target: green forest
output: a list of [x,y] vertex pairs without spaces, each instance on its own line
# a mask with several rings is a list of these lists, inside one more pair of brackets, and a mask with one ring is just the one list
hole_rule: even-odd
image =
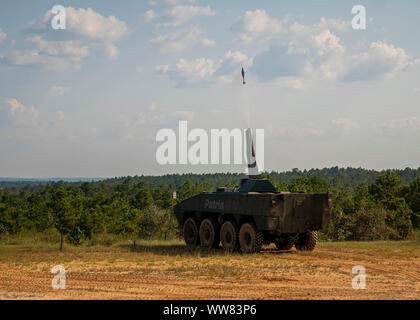
[[[67,242],[76,245],[98,241],[106,241],[114,236],[128,239],[134,243],[138,239],[168,239],[181,236],[181,232],[173,213],[173,206],[178,202],[203,191],[213,191],[219,186],[236,187],[244,174],[198,174],[122,177],[101,180],[95,179],[90,182],[40,181],[0,181],[0,239],[41,235],[48,239],[54,239],[62,245]],[[330,192],[332,196],[331,212],[332,216],[329,226],[319,234],[321,239],[334,241],[355,240],[403,240],[411,237],[420,229],[420,168],[413,169],[378,171],[362,169],[333,167],[335,168],[315,169],[302,171],[298,169],[283,173],[271,172],[261,175],[270,180],[279,191],[300,192]],[[172,196],[175,190],[177,199]]]

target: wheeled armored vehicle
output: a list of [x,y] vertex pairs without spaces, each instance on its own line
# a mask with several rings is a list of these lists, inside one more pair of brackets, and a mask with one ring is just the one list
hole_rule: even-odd
[[264,244],[274,243],[279,250],[289,250],[294,246],[299,250],[311,251],[315,248],[317,241],[317,232],[328,225],[330,217],[330,193],[294,193],[278,192],[268,179],[250,178],[242,179],[238,189],[218,188],[216,192],[204,192],[183,201],[175,206],[174,211],[178,221],[183,228],[184,239],[187,245],[201,245],[208,248],[217,247],[221,244],[226,251],[240,251],[244,253],[254,253],[259,252]]

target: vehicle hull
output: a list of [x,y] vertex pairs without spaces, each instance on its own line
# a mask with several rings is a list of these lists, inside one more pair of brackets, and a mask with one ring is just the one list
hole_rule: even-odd
[[199,220],[203,217],[212,217],[216,219],[221,223],[229,219],[233,219],[239,224],[243,221],[253,221],[259,230],[280,234],[299,233],[309,231],[317,231],[327,227],[330,217],[330,195],[327,193],[264,193],[212,192],[205,192],[183,201],[176,205],[174,211],[176,215],[178,222],[182,225],[188,217],[192,215],[196,216]]

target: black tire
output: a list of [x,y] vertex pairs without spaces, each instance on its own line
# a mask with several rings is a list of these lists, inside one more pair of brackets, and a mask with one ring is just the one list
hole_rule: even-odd
[[215,248],[219,246],[220,240],[220,234],[218,228],[218,226],[215,220],[211,218],[207,218],[201,222],[199,233],[199,235],[201,246],[209,248]]
[[276,241],[275,244],[278,250],[291,250],[294,244],[293,242],[280,242]]
[[315,249],[317,241],[318,241],[318,235],[317,231],[308,231],[299,235],[299,240],[295,245],[296,249],[302,251],[312,251]]
[[220,233],[221,241],[221,242],[224,249],[229,252],[232,252],[237,250],[239,246],[239,233],[238,228],[235,222],[233,221],[227,221],[222,225]]
[[260,252],[263,244],[264,239],[262,232],[257,229],[254,223],[244,223],[241,227],[239,233],[239,240],[240,248],[242,253],[256,253]]
[[185,243],[190,246],[194,246],[199,244],[199,235],[198,222],[197,218],[193,217],[192,218],[188,218],[185,222],[183,228],[183,232]]

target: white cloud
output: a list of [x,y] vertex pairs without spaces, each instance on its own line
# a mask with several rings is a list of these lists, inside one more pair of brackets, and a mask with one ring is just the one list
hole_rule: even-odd
[[342,71],[342,60],[345,50],[344,46],[340,43],[340,38],[328,28],[343,31],[348,29],[348,22],[335,19],[329,19],[321,18],[319,23],[311,25],[305,25],[285,19],[281,20],[272,18],[263,10],[248,11],[231,27],[240,33],[240,39],[246,43],[258,41],[269,44],[269,48],[259,54],[254,58],[253,73],[257,75],[259,81],[275,83],[284,88],[301,88],[305,78],[320,78],[333,79]]
[[338,81],[374,80],[393,76],[417,64],[416,60],[411,59],[403,49],[383,42],[372,42],[368,51],[354,55],[346,55],[344,46],[340,42],[339,37],[327,30],[311,36],[302,38],[298,37],[286,46],[272,46],[266,51],[255,57],[253,70],[258,76],[260,81],[272,81],[281,77],[300,77],[302,81],[310,79],[320,79]]
[[89,8],[85,10],[81,8],[77,9],[70,7],[66,8],[66,27],[71,32],[94,40],[105,41],[114,41],[120,39],[128,33],[128,29],[125,23],[113,16],[105,17],[94,11],[93,9]]
[[249,58],[244,54],[239,51],[231,52],[233,51],[229,50],[226,55],[226,59],[228,60],[232,60],[233,63],[238,64],[238,63],[241,64],[252,65],[252,57],[251,59]]
[[97,47],[103,48],[104,54],[108,59],[113,60],[117,58],[118,54],[118,47],[113,43],[129,33],[129,30],[125,23],[113,16],[104,17],[90,8],[87,9],[66,7],[66,30],[61,30],[62,37],[56,38],[56,31],[52,30],[50,22],[52,17],[51,11],[47,11],[42,18],[32,21],[25,27],[25,31],[32,35],[24,41],[32,47],[25,50],[15,51],[10,52],[0,59],[1,64],[9,66],[34,66],[38,65],[50,70],[66,70],[70,68],[79,68],[82,60],[90,55],[90,50]]
[[72,89],[72,87],[70,86],[53,86],[49,88],[48,93],[49,96],[52,97],[60,96],[65,94],[66,93],[71,91]]
[[160,66],[155,69],[160,73],[169,75],[170,79],[176,81],[178,87],[183,87],[194,86],[214,82],[213,76],[219,67],[221,62],[214,62],[213,60],[204,58],[199,58],[192,60],[187,60],[181,58],[175,65],[172,69],[168,66]]
[[81,44],[78,40],[56,41],[49,41],[44,39],[40,36],[35,36],[26,39],[24,42],[32,44],[36,47],[39,52],[49,55],[56,56],[60,55],[84,58],[88,56],[89,54],[88,46]]
[[13,116],[14,115],[18,112],[24,112],[25,110],[25,108],[23,104],[19,102],[16,98],[12,98],[7,100],[6,99],[6,103],[8,103],[10,107],[10,112]]
[[154,19],[156,16],[155,12],[153,10],[149,10],[145,12],[144,16],[143,16],[146,21],[150,21]]
[[309,26],[305,26],[297,22],[289,25],[289,18],[281,19],[271,18],[264,9],[259,9],[254,11],[246,11],[245,14],[236,21],[232,27],[233,30],[239,32],[241,40],[245,43],[250,43],[256,40],[268,41],[273,40],[282,40],[286,42],[280,42],[280,44],[285,44],[290,37],[299,34],[303,35],[308,33],[315,34],[330,28],[333,30],[342,31],[347,31],[350,26],[350,21],[345,21],[337,19],[327,19],[323,17],[321,18],[319,23]]
[[207,85],[217,83],[232,83],[233,79],[238,77],[241,66],[251,66],[253,59],[238,51],[228,51],[223,59],[216,61],[202,57],[200,58],[189,60],[181,58],[174,66],[165,65],[156,67],[156,71],[161,74],[167,74],[171,80],[176,81],[177,85],[181,87],[188,86]]
[[219,65],[210,59],[199,58],[189,61],[185,59],[180,59],[176,65],[176,69],[178,73],[185,77],[202,78],[202,79],[211,77],[216,71]]
[[160,51],[165,52],[176,52],[183,51],[184,49],[192,47],[198,44],[205,46],[211,46],[215,44],[215,42],[206,38],[201,35],[203,35],[203,31],[197,27],[190,27],[190,28],[168,34],[159,36],[149,41],[152,42],[151,43],[160,47]]
[[178,87],[193,87],[198,85],[209,84],[215,81],[214,75],[217,70],[220,66],[221,62],[214,62],[213,60],[204,58],[199,58],[193,60],[179,59],[174,67],[164,66],[160,66],[155,69],[160,72],[158,73],[168,75],[171,80],[175,81]]
[[79,67],[78,61],[71,60],[61,57],[45,55],[36,50],[26,51],[21,51],[17,50],[8,53],[5,57],[0,58],[0,63],[7,66],[19,67],[32,66],[41,66],[48,70],[66,70],[72,67]]
[[[419,59],[413,59],[409,57],[405,50],[383,42],[372,42],[369,49],[365,52],[349,55],[336,32],[344,32],[349,30],[350,21],[322,18],[317,23],[309,25],[291,21],[289,18],[281,20],[270,17],[264,9],[246,12],[231,28],[239,32],[242,40],[249,43],[253,41],[263,42],[263,47],[269,48],[253,57],[247,57],[244,53],[229,51],[224,58],[217,60],[208,59],[204,57],[190,60],[181,58],[175,66],[167,66],[159,71],[166,74],[180,86],[186,86],[207,85],[215,83],[231,83],[237,76],[237,66],[244,66],[250,71],[249,76],[260,82],[270,82],[283,89],[301,89],[320,80],[327,81],[339,81],[372,80],[384,77],[391,77],[400,72],[420,63]],[[154,38],[151,42],[160,47],[161,51],[168,52],[181,51],[198,43],[205,44],[201,36],[201,30],[196,27],[189,29]],[[345,130],[349,130],[350,123],[346,123]]]
[[7,35],[0,27],[0,42],[2,42],[2,41],[7,39]]
[[319,23],[316,23],[312,25],[306,25],[296,22],[292,23],[288,28],[287,33],[282,38],[280,42],[288,48],[288,53],[304,54],[321,60],[318,62],[324,62],[324,59],[339,56],[345,54],[345,49],[341,42],[340,37],[333,32],[346,30],[347,22],[339,20],[321,18]]
[[340,43],[340,38],[333,34],[328,30],[326,30],[312,37],[312,39],[314,42],[316,49],[316,53],[319,57],[320,56],[336,52],[336,53],[341,54],[345,52],[344,48]]
[[258,76],[258,80],[263,82],[284,83],[283,78],[288,82],[290,78],[299,79],[300,83],[321,79],[335,81],[373,80],[388,77],[392,77],[398,73],[418,64],[417,60],[410,58],[404,49],[382,42],[372,42],[368,50],[359,54],[348,55],[340,38],[333,31],[343,32],[349,30],[349,22],[336,19],[321,18],[319,22],[311,25],[304,25],[298,22],[291,22],[287,19],[281,20],[271,18],[263,9],[255,11],[248,11],[234,24],[233,29],[240,32],[241,39],[248,43],[255,41],[264,41],[270,45],[269,49],[262,52],[255,57],[252,72]]
[[262,38],[269,39],[274,35],[278,35],[284,31],[283,22],[277,19],[273,19],[269,17],[265,10],[256,10],[254,11],[246,11],[243,17],[242,17],[236,22],[232,28],[240,32],[240,36],[242,41],[246,43],[251,43],[254,39],[258,38]]
[[196,17],[203,16],[213,16],[217,13],[209,6],[186,6],[179,5],[172,7],[170,11],[162,18],[160,23],[158,23],[158,26],[177,26],[182,24]]
[[25,106],[15,98],[11,98],[5,101],[9,106],[9,110],[13,120],[13,123],[17,125],[25,125],[33,123],[37,120],[40,111],[32,106]]
[[[86,9],[80,8],[76,9],[71,7],[66,7],[66,29],[62,32],[75,36],[84,38],[90,40],[102,42],[116,41],[128,34],[129,30],[125,23],[114,16],[105,17],[90,8]],[[43,18],[30,22],[25,29],[27,32],[44,32],[53,31],[51,28],[50,22],[53,15],[50,10],[44,14]]]
[[90,54],[88,45],[82,44],[79,40],[53,41],[48,41],[38,35],[25,39],[25,42],[30,45],[33,49],[23,50],[16,50],[9,52],[2,58],[0,58],[0,63],[9,66],[34,66],[39,65],[49,70],[65,70],[71,67],[79,69],[81,60]]
[[351,24],[350,20],[344,21],[345,20],[333,19],[327,19],[323,17],[320,19],[320,23],[317,26],[322,29],[327,28],[331,28],[338,31],[343,32],[348,31],[350,28]]
[[[85,45],[78,40],[54,41],[49,41],[44,39],[40,36],[33,36],[25,40],[26,43],[32,44],[35,49],[35,51],[39,56],[44,58],[46,62],[54,65],[54,61],[51,57],[57,57],[57,59],[62,60],[66,59],[72,63],[70,64],[77,68],[80,66],[80,61],[90,55],[89,49],[88,45]],[[57,66],[58,68],[61,66]]]
[[118,57],[119,52],[117,47],[114,44],[110,43],[106,43],[104,47],[105,56],[110,60],[116,60]]
[[369,80],[374,80],[383,77],[387,77],[389,78],[394,76],[399,72],[404,70],[417,63],[410,58],[403,48],[397,48],[393,45],[385,42],[372,42],[368,51],[361,54],[355,55],[349,58],[349,65],[348,70],[343,74],[343,81]]
[[216,43],[216,41],[215,40],[211,40],[206,38],[202,38],[204,39],[201,39],[201,43],[203,46],[210,47],[215,45]]

